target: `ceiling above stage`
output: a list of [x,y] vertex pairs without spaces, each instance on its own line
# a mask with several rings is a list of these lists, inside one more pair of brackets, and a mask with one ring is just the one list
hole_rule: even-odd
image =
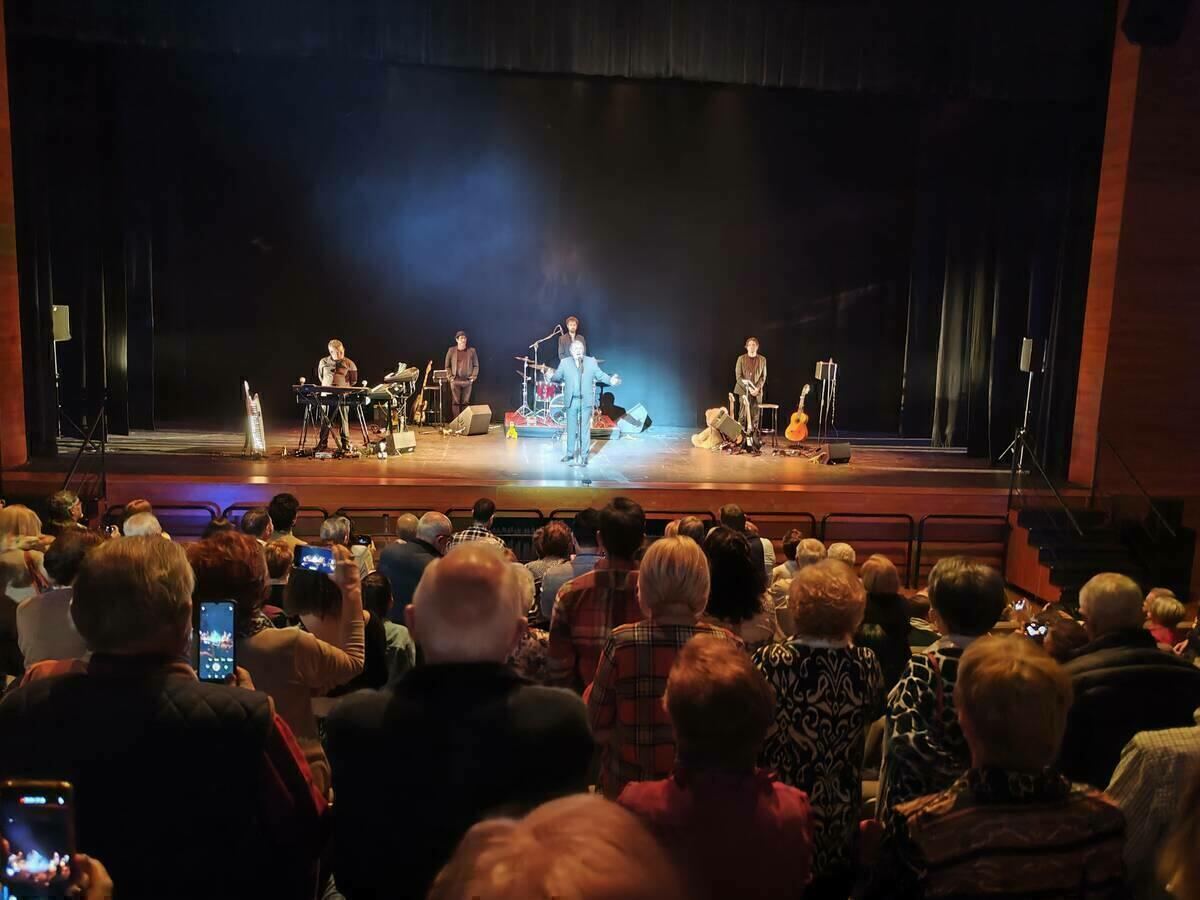
[[83,3],[78,0],[6,0],[8,38],[39,38],[223,54],[353,58],[392,63],[536,73],[686,80],[832,91],[1025,100],[1104,100],[1116,0],[920,0],[441,0],[257,0],[245,3],[198,3],[194,0],[131,0]]

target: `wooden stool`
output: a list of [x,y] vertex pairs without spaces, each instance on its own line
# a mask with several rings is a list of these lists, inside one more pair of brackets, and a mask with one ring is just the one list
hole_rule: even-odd
[[[776,448],[777,444],[778,412],[780,405],[772,403],[759,403],[760,429],[762,434],[771,434],[771,446]],[[765,421],[765,414],[770,413],[770,427],[768,428]]]

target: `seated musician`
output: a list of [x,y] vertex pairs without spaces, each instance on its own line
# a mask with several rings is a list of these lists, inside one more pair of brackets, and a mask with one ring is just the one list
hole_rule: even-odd
[[[337,339],[331,339],[328,344],[329,355],[320,360],[317,367],[318,378],[321,385],[327,387],[350,387],[356,385],[358,378],[358,372],[356,364],[346,356],[343,343]],[[339,414],[339,442],[342,450],[349,450],[349,419],[347,409],[342,403],[324,405],[317,451],[327,451],[331,420],[335,408]]]

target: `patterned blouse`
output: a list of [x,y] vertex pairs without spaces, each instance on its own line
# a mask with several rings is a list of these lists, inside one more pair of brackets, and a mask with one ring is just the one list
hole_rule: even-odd
[[825,875],[850,864],[851,839],[858,823],[861,804],[861,774],[866,730],[882,709],[882,673],[871,650],[852,646],[809,645],[796,638],[785,643],[767,645],[754,654],[753,660],[776,692],[776,718],[768,732],[759,762],[775,772],[781,781],[808,793],[814,822],[814,876]]
[[883,761],[877,817],[886,822],[892,809],[901,803],[947,789],[970,766],[970,754],[957,719],[954,696],[959,660],[970,640],[944,636],[922,653],[913,656],[887,699]]

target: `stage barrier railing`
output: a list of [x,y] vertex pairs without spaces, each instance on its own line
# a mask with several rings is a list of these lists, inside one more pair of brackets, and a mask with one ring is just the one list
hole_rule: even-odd
[[913,517],[905,513],[879,513],[831,512],[821,518],[819,538],[827,545],[836,542],[845,542],[853,547],[860,562],[873,552],[888,557],[896,567],[903,572],[903,585],[911,588],[913,548],[916,529]]
[[[533,549],[533,536],[535,531],[546,524],[547,519],[540,509],[530,508],[496,508],[493,533],[505,541],[506,545],[515,553],[519,561],[526,562],[533,560],[535,556]],[[472,521],[472,509],[467,507],[453,507],[444,511],[456,532],[470,526]]]
[[381,550],[383,545],[393,542],[397,538],[396,523],[401,516],[408,514],[415,515],[419,520],[429,509],[397,507],[377,507],[341,507],[334,511],[334,515],[343,515],[352,520],[355,534],[370,534]]
[[929,572],[939,560],[948,556],[967,555],[986,563],[1004,574],[1007,546],[1011,529],[1006,516],[969,514],[928,514],[921,518],[917,528],[912,587],[921,587],[927,580]]
[[[293,532],[297,537],[314,539],[318,539],[322,522],[331,515],[325,508],[314,506],[299,506]],[[248,501],[235,503],[226,507],[222,513],[224,517],[239,525],[242,516],[251,509],[265,507],[265,503]]]
[[[164,529],[172,538],[180,540],[196,540],[201,537],[206,527],[221,514],[219,504],[207,501],[163,501],[153,503],[154,514]],[[123,521],[125,503],[108,505],[102,520],[104,526],[114,525],[120,527]]]
[[[649,510],[645,512],[646,518],[646,532],[649,537],[657,538],[662,536],[666,526],[671,521],[690,516],[694,516],[704,521],[707,527],[715,527],[718,521],[716,516],[710,510],[696,510]],[[571,521],[583,508],[559,508],[551,511],[547,518],[549,520]]]

